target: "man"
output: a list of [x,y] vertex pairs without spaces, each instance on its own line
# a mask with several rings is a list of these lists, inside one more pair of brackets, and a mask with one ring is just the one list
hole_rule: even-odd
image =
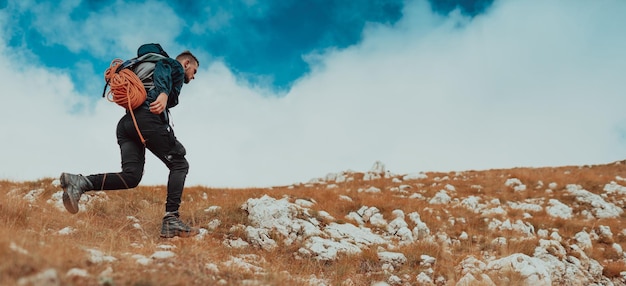
[[117,140],[121,153],[122,172],[96,174],[87,176],[64,173],[60,175],[60,184],[64,191],[63,201],[66,208],[72,215],[79,211],[78,205],[81,195],[85,192],[92,190],[114,190],[134,188],[139,184],[142,177],[145,163],[145,148],[149,150],[164,163],[170,170],[167,186],[167,196],[162,226],[160,236],[167,238],[178,236],[185,237],[197,234],[198,230],[188,226],[180,220],[178,212],[189,166],[185,157],[186,151],[182,144],[175,137],[169,123],[169,109],[177,105],[180,91],[183,85],[194,79],[199,65],[198,59],[189,51],[185,51],[174,59],[166,57],[156,62],[152,78],[153,88],[147,91],[147,97],[145,103],[133,111],[139,129],[145,140],[145,146],[142,142],[133,121],[131,114],[127,112],[120,120],[116,128]]

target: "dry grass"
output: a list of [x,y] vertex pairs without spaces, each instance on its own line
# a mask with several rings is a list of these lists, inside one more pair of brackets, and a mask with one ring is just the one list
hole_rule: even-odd
[[[356,285],[366,285],[388,278],[377,255],[378,246],[372,246],[355,255],[341,255],[336,261],[320,261],[295,256],[302,242],[285,245],[279,236],[274,237],[281,247],[271,251],[253,248],[237,249],[226,247],[222,242],[226,239],[247,238],[241,226],[249,225],[247,214],[241,207],[249,198],[258,198],[266,194],[275,198],[306,199],[316,202],[310,213],[325,224],[329,222],[316,215],[320,211],[325,211],[335,217],[337,222],[347,222],[346,215],[364,206],[376,206],[387,220],[392,220],[392,210],[401,209],[405,213],[418,212],[433,234],[444,234],[457,242],[448,246],[422,240],[394,250],[406,254],[407,262],[394,270],[395,275],[412,279],[423,270],[422,255],[435,257],[434,277],[443,277],[451,284],[461,278],[457,265],[467,256],[483,257],[487,254],[493,257],[503,257],[516,253],[532,255],[539,242],[538,236],[526,237],[514,231],[493,231],[488,228],[490,218],[512,221],[522,220],[531,224],[535,229],[556,230],[562,238],[569,239],[582,230],[592,231],[603,225],[613,229],[613,238],[594,241],[594,247],[586,253],[603,265],[605,277],[616,278],[626,269],[623,256],[611,246],[615,243],[626,249],[626,235],[620,231],[626,228],[625,218],[587,220],[579,214],[571,221],[552,217],[544,211],[509,210],[504,216],[498,214],[483,216],[464,207],[445,205],[431,205],[427,201],[449,184],[455,187],[453,198],[479,197],[482,204],[498,199],[503,206],[510,202],[542,201],[544,205],[553,198],[573,207],[576,212],[586,208],[565,191],[566,184],[577,184],[594,194],[602,194],[604,185],[615,180],[616,176],[626,177],[626,162],[593,166],[570,166],[551,168],[523,168],[443,173],[427,173],[428,178],[396,184],[391,178],[363,182],[361,174],[355,174],[354,181],[339,183],[337,188],[327,188],[325,184],[280,186],[269,189],[220,189],[201,187],[190,187],[185,190],[181,209],[182,219],[193,225],[206,228],[210,222],[217,219],[221,223],[203,239],[160,239],[159,232],[164,206],[165,186],[141,186],[133,190],[107,192],[108,200],[100,202],[95,199],[87,210],[72,216],[45,201],[60,190],[50,178],[31,182],[0,181],[0,257],[0,285],[14,285],[19,278],[38,273],[50,268],[56,269],[62,284],[91,285],[107,282],[99,280],[99,273],[108,272],[115,285],[215,285],[221,281],[231,285],[240,285],[251,279],[262,285],[309,285],[310,274],[325,279],[332,285],[339,285],[348,278]],[[149,266],[139,265],[131,255],[138,254],[149,257],[164,244],[175,246],[177,257],[154,262]],[[253,264],[264,269],[264,275],[222,265],[229,259],[253,254]],[[113,263],[89,261],[86,249],[97,249],[118,259]],[[517,178],[527,186],[526,191],[516,191],[504,185],[508,178]],[[514,284],[520,281],[516,273],[503,273],[493,282]],[[65,276],[71,268],[85,269],[89,277]],[[22,197],[33,190],[42,190],[39,198],[31,203]],[[624,208],[624,197],[619,196],[604,198]],[[69,226],[77,231],[68,235],[58,235],[59,230]],[[400,185],[411,185],[405,193],[390,190]],[[507,245],[499,245],[492,243],[497,237],[506,237]],[[381,193],[358,192],[372,186],[379,188]],[[204,212],[210,206],[222,207],[218,212]],[[135,217],[142,228],[133,227],[134,221],[126,217]],[[427,199],[408,199],[417,193]],[[556,183],[557,188],[547,191],[549,183]],[[349,196],[353,201],[341,200],[338,196]],[[207,266],[213,264],[220,268],[217,272]],[[458,240],[462,233],[467,234],[468,239]],[[368,224],[376,233],[384,231]],[[416,226],[407,219],[410,229]]]

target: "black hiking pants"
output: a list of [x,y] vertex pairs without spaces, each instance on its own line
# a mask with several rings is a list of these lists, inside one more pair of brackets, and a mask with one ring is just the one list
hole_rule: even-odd
[[107,173],[91,175],[87,177],[92,183],[95,190],[117,190],[133,188],[139,184],[143,175],[145,160],[145,148],[149,150],[167,166],[170,172],[167,187],[166,212],[173,212],[178,211],[181,201],[185,181],[189,166],[185,157],[186,151],[184,147],[176,138],[172,129],[162,116],[154,114],[142,106],[134,111],[139,128],[146,142],[145,147],[141,142],[132,118],[128,112],[122,117],[118,123],[116,132],[118,145],[120,146],[122,171],[118,173]]

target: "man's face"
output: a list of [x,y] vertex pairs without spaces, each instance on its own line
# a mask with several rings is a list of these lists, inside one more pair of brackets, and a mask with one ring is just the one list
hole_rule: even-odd
[[184,68],[184,75],[185,73],[184,80],[185,85],[195,78],[195,75],[197,71],[198,66],[197,63],[190,61],[186,61],[185,65],[183,66]]

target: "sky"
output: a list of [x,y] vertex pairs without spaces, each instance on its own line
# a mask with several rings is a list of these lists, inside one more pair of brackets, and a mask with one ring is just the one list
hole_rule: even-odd
[[[0,0],[0,98],[4,104],[0,116],[2,124],[0,179],[31,180],[58,176],[62,172],[87,174],[120,171],[120,159],[114,128],[125,110],[102,98],[103,74],[113,58],[132,58],[141,43],[159,42],[171,56],[189,48],[201,61],[195,80],[183,87],[178,106],[171,110],[176,137],[186,146],[190,170],[186,184],[214,187],[265,187],[297,183],[345,170],[366,171],[378,160],[392,173],[441,172],[503,168],[604,164],[622,160],[626,150],[626,86],[623,82],[626,69],[626,0],[587,1],[583,0],[492,0],[284,1],[180,1],[26,1]],[[142,185],[166,185],[168,169],[149,153]]]

